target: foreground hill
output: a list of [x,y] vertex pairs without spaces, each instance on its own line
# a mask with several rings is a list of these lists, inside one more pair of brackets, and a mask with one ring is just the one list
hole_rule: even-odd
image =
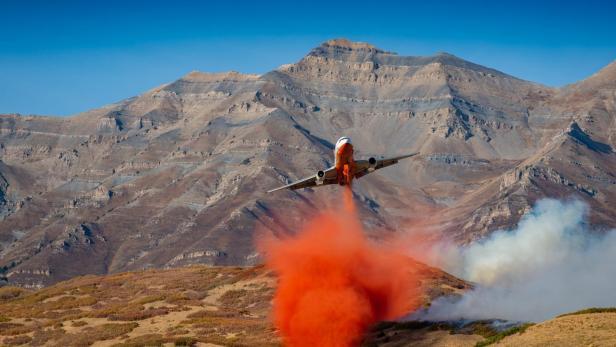
[[521,334],[514,334],[503,339],[497,346],[560,346],[564,347],[587,346],[612,346],[616,345],[616,312],[612,308],[609,313],[601,310],[594,312],[565,315],[530,327]]
[[538,197],[578,197],[591,205],[591,223],[599,229],[616,226],[616,156],[613,149],[616,144],[616,67],[612,64],[585,81],[560,89],[548,88],[443,53],[428,57],[405,57],[362,43],[333,39],[312,50],[303,59],[260,76],[229,73],[210,74],[195,72],[133,98],[67,118],[0,115],[0,283],[37,288],[84,274],[101,274],[149,268],[174,267],[197,263],[225,265],[251,265],[260,261],[253,242],[255,229],[278,234],[297,232],[297,226],[318,210],[336,206],[338,187],[265,195],[266,190],[309,174],[332,163],[333,142],[342,134],[351,136],[360,155],[420,153],[418,157],[360,180],[353,191],[367,230],[375,237],[419,225],[443,233],[460,244],[476,240],[497,229],[513,226]]
[[[1,345],[66,346],[110,345],[131,346],[154,346],[172,342],[178,345],[189,345],[198,344],[209,346],[279,346],[280,342],[270,321],[271,302],[275,283],[273,275],[261,267],[239,268],[193,266],[170,270],[154,270],[116,274],[107,276],[87,276],[77,278],[36,291],[29,291],[14,287],[0,288],[0,341]],[[426,279],[423,284],[426,294],[423,300],[428,302],[435,297],[455,293],[468,288],[466,283],[439,271],[424,266],[416,270],[426,274]]]
[[[164,345],[231,346],[280,346],[281,342],[271,323],[271,304],[275,283],[275,277],[261,266],[247,268],[193,266],[169,270],[152,270],[103,276],[83,276],[35,291],[14,287],[0,288],[0,346],[160,346]],[[616,341],[616,313],[611,309],[563,316],[531,326],[497,331],[490,322],[383,322],[374,327],[367,337],[362,346],[484,346],[489,342],[499,341],[498,345],[513,346],[612,346]],[[427,278],[423,283],[426,303],[442,295],[455,295],[469,288],[466,283],[433,268],[419,267]]]
[[385,322],[377,325],[365,343],[365,346],[384,346],[393,347],[430,346],[483,347],[489,345],[515,347],[537,347],[552,346],[556,347],[601,346],[607,347],[616,345],[616,308],[592,309],[561,316],[536,324],[528,323],[500,329],[494,329],[494,325],[490,322],[482,321],[461,323],[457,322],[442,322],[438,323],[418,322]]

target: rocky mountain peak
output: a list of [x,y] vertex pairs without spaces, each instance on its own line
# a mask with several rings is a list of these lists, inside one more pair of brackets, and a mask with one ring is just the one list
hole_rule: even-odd
[[340,38],[336,39],[332,39],[325,42],[320,46],[322,47],[333,48],[351,50],[361,50],[379,52],[384,52],[383,50],[379,49],[373,45],[365,42],[354,42],[344,38]]
[[346,64],[353,64],[357,63],[362,64],[368,63],[370,67],[378,68],[380,66],[386,66],[408,68],[415,68],[433,64],[441,64],[443,69],[451,67],[474,71],[487,75],[497,76],[509,78],[513,77],[496,70],[485,67],[465,60],[452,54],[444,52],[439,52],[430,56],[402,56],[397,53],[380,49],[371,44],[363,42],[355,42],[342,38],[340,39],[332,39],[311,50],[307,55],[300,63],[317,64],[321,64],[325,61],[329,61],[340,62]]
[[340,38],[327,41],[312,50],[307,57],[314,57],[325,58],[344,61],[363,62],[374,60],[375,56],[380,55],[386,55],[395,56],[396,53],[384,51],[368,43],[362,42],[354,42],[344,38]]
[[239,72],[235,71],[230,71],[214,73],[209,73],[197,71],[192,71],[184,76],[180,79],[187,81],[198,81],[202,82],[223,81],[230,81],[253,80],[257,79],[260,75],[252,74],[243,74]]

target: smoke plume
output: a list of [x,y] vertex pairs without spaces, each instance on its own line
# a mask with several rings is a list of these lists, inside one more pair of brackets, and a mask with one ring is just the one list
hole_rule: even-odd
[[338,210],[322,214],[310,222],[304,230],[293,237],[285,239],[267,238],[260,240],[258,247],[265,254],[267,266],[278,274],[278,284],[274,300],[274,321],[287,346],[353,346],[360,343],[365,331],[377,321],[398,318],[417,308],[419,295],[419,279],[413,277],[412,264],[406,255],[385,245],[377,245],[366,239],[354,210],[351,191],[345,189],[343,200],[344,206]]
[[433,302],[429,310],[415,314],[415,318],[431,320],[486,319],[496,318],[517,321],[541,321],[560,314],[590,307],[616,306],[616,231],[599,233],[588,230],[585,220],[588,208],[583,202],[577,201],[562,202],[551,199],[539,201],[532,211],[524,216],[515,230],[495,232],[487,239],[462,248],[441,246],[433,253],[441,256],[431,259],[451,273],[477,284],[475,289],[466,293],[460,298],[442,298]]

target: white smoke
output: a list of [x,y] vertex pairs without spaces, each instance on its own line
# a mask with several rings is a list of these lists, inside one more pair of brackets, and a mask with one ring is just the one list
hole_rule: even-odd
[[532,211],[524,216],[515,230],[494,232],[489,238],[462,248],[440,247],[438,251],[440,265],[453,274],[476,283],[475,289],[467,292],[460,298],[441,298],[434,301],[428,310],[416,313],[414,318],[434,321],[468,319],[503,319],[515,321],[541,321],[560,314],[590,307],[616,306],[616,230],[594,234],[586,225],[587,206],[579,201],[561,202],[550,198],[538,202]]

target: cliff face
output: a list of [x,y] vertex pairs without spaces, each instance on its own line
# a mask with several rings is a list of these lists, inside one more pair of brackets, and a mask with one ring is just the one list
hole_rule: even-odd
[[538,197],[580,197],[591,204],[591,222],[601,227],[616,227],[615,194],[616,75],[612,64],[589,79],[562,89],[550,89],[443,53],[430,57],[402,57],[367,44],[333,39],[312,50],[300,61],[259,76],[235,73],[211,74],[193,72],[176,81],[125,101],[64,119],[13,115],[0,116],[0,269],[8,282],[31,286],[41,286],[77,275],[199,263],[218,264],[251,264],[258,260],[252,242],[256,230],[279,233],[294,232],[298,223],[338,199],[338,187],[265,195],[267,189],[311,174],[332,162],[333,142],[343,134],[352,137],[359,156],[421,152],[421,156],[361,179],[353,189],[364,221],[374,237],[414,227],[438,230],[460,242],[469,242],[499,228],[512,226]]

